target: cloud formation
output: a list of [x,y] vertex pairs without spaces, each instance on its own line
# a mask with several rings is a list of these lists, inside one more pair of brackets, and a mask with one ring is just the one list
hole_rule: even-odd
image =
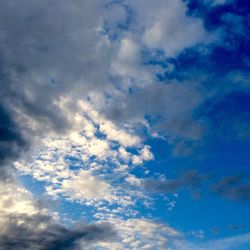
[[26,216],[10,217],[3,230],[1,228],[0,239],[0,249],[3,250],[7,249],[20,250],[32,249],[37,250],[64,250],[83,249],[87,249],[87,247],[90,243],[98,241],[107,241],[115,238],[115,234],[110,224],[90,225],[80,225],[73,229],[69,229],[59,224],[56,224],[52,222],[50,217],[36,215],[32,217]]
[[[181,233],[169,225],[166,220],[161,222],[145,218],[152,218],[153,193],[177,193],[184,189],[197,193],[209,176],[190,170],[173,179],[164,178],[152,179],[158,172],[151,163],[155,158],[153,145],[161,141],[173,151],[165,157],[190,156],[216,130],[221,135],[223,130],[235,133],[237,139],[249,138],[249,82],[249,60],[246,47],[247,36],[243,42],[238,41],[248,32],[249,20],[240,13],[245,8],[238,8],[238,3],[229,4],[233,1],[217,0],[195,1],[198,6],[208,7],[202,9],[204,16],[192,5],[193,1],[171,0],[154,1],[146,0],[131,1],[87,0],[68,1],[64,0],[44,1],[15,0],[11,1],[0,0],[1,7],[0,12],[0,165],[0,249],[27,249],[42,250],[65,249],[182,249],[181,245],[194,246],[183,239]],[[16,183],[26,178],[34,181],[40,191],[52,198],[70,204],[70,214],[79,205],[84,211],[78,218],[86,215],[91,224],[82,223],[71,227],[57,217],[68,216],[67,212],[59,215],[40,205],[26,189]],[[249,183],[237,176],[226,177],[213,185],[212,191],[227,199],[249,202]],[[232,13],[225,13],[223,4],[227,4]],[[36,193],[36,189],[27,181],[26,185]],[[207,20],[213,15],[217,18],[214,23]],[[176,203],[169,201],[172,207]]]
[[7,111],[3,108],[5,107],[0,107],[0,178],[3,180],[7,178],[11,171],[8,168],[8,166],[14,167],[12,165],[12,161],[16,159],[20,154],[27,147],[27,143],[21,134],[18,127],[9,115]]
[[250,183],[246,181],[245,182],[245,177],[241,175],[235,175],[231,176],[228,176],[223,178],[216,183],[212,186],[212,190],[219,195],[226,199],[228,199],[234,201],[242,201],[249,202],[250,200]]
[[199,173],[195,170],[190,170],[183,172],[178,178],[172,179],[162,179],[158,180],[150,179],[144,181],[143,185],[145,189],[152,192],[165,193],[175,193],[180,191],[183,189],[189,189],[192,191],[196,191],[200,189],[204,181],[208,179],[209,175],[204,175]]
[[49,210],[40,206],[38,202],[32,198],[31,194],[22,187],[14,183],[7,183],[1,182],[0,219],[0,249],[3,250],[7,249],[20,250],[32,249],[37,250],[48,250],[63,249],[67,250],[79,249],[83,249],[92,243],[98,241],[107,241],[115,239],[116,234],[112,225],[108,223],[90,224],[85,224],[81,223],[71,228],[65,226],[55,219],[53,214],[49,215]]

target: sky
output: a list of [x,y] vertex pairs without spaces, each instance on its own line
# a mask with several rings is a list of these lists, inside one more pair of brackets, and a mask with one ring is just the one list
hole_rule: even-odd
[[250,5],[244,0],[35,0],[0,0],[0,217],[0,250],[226,250],[250,250],[250,245],[250,34]]

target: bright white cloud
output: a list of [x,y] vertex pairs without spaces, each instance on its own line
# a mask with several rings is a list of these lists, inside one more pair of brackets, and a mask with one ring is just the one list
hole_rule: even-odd
[[3,218],[8,215],[11,214],[15,215],[20,214],[32,215],[38,213],[39,211],[32,197],[31,193],[24,188],[23,187],[11,182],[9,183],[0,182],[0,213]]
[[65,195],[69,196],[71,199],[78,200],[82,200],[86,199],[89,200],[93,199],[96,200],[104,199],[109,200],[111,196],[111,188],[109,184],[103,180],[99,178],[92,175],[90,171],[83,171],[83,170],[76,173],[78,174],[69,179],[64,179],[61,184],[61,190],[55,190],[53,191],[57,193],[61,191]]

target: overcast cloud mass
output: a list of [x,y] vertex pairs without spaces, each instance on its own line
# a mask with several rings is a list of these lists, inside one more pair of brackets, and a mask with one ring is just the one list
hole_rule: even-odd
[[244,0],[76,0],[72,1],[60,0],[0,0],[0,250],[124,250],[211,250],[244,250],[250,248],[250,227],[249,223],[250,179],[249,160],[250,137],[250,6]]

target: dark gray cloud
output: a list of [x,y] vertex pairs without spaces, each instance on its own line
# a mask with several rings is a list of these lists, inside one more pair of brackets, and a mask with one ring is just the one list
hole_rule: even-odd
[[209,177],[208,175],[204,175],[195,170],[188,170],[181,174],[178,178],[172,179],[161,180],[149,179],[144,181],[144,186],[146,190],[153,192],[166,193],[170,193],[177,192],[183,189],[189,189],[192,191],[196,191],[200,189],[204,181],[208,179]]
[[216,182],[210,183],[209,181],[212,176],[207,174],[202,174],[195,170],[189,170],[182,173],[179,177],[172,179],[148,179],[143,182],[143,186],[147,191],[159,193],[173,193],[178,192],[184,189],[189,189],[193,195],[198,196],[202,186],[206,183],[209,184],[211,191],[217,194],[226,199],[234,201],[241,201],[250,202],[250,184],[246,176],[242,175],[227,176],[223,178]]
[[18,127],[4,108],[0,106],[0,179],[4,179],[8,177],[9,172],[6,166],[11,166],[10,162],[18,157],[23,150],[27,147],[27,143],[20,133],[19,129]]
[[246,177],[242,175],[234,175],[232,176],[227,176],[220,180],[212,186],[212,190],[216,193],[223,197],[223,198],[235,201],[241,201],[250,202],[250,182],[246,181]]
[[228,227],[229,230],[236,231],[243,229],[245,226],[244,224],[229,224]]
[[81,224],[71,229],[55,223],[49,216],[40,215],[30,216],[25,215],[13,216],[15,215],[8,217],[8,222],[3,225],[3,230],[0,231],[0,250],[25,250],[29,249],[36,250],[63,250],[84,249],[91,243],[99,241],[108,241],[113,240],[116,236],[115,232],[110,224],[106,223],[100,224],[93,224],[89,225],[85,224]]

